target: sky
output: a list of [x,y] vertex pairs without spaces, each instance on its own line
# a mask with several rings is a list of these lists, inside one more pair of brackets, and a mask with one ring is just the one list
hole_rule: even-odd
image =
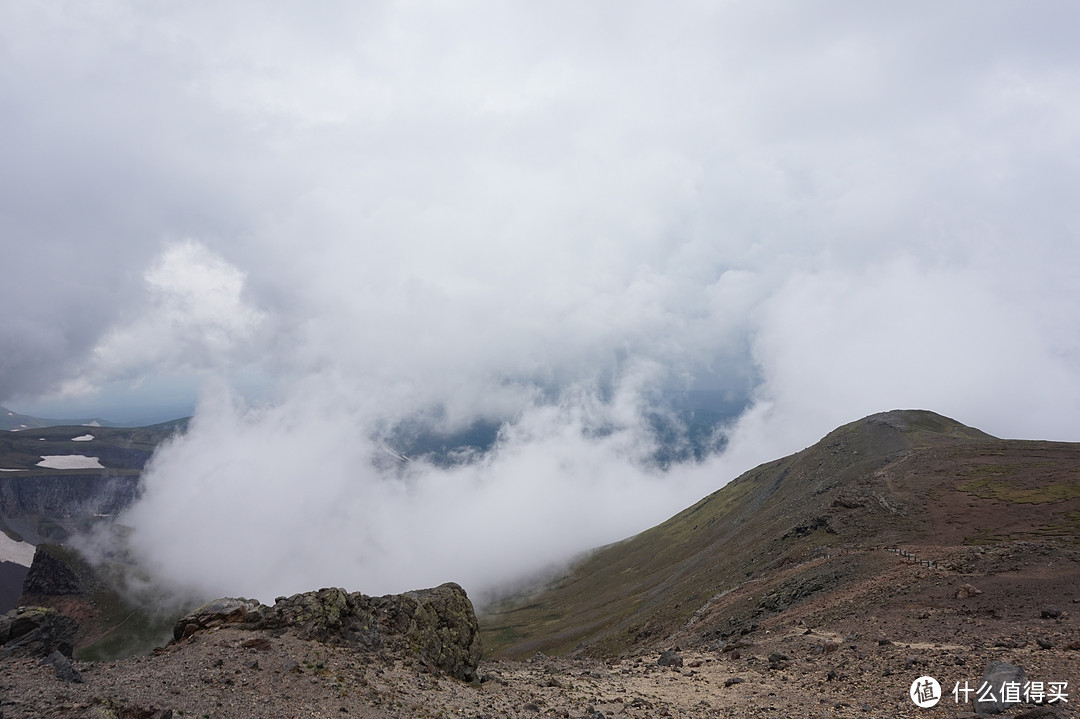
[[[159,451],[145,476],[146,493],[125,518],[146,564],[198,590],[260,597],[331,585],[378,594],[454,580],[479,594],[655,524],[758,463],[804,448],[841,423],[893,408],[928,408],[1002,437],[1080,440],[1080,96],[1079,6],[1070,2],[606,2],[141,3],[113,0],[47,4],[0,0],[0,304],[0,404],[39,416],[99,416],[119,421],[196,407],[191,430]],[[727,449],[703,461],[656,468],[648,415],[685,390],[713,390],[745,409],[726,426]],[[455,432],[481,420],[502,425],[494,450],[453,467],[385,462],[387,430],[418,418],[432,431]]]

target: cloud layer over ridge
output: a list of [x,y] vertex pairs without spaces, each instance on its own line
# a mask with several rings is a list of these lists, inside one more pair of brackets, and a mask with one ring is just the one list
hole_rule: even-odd
[[[1067,3],[875,6],[857,3],[685,5],[580,3],[325,3],[318,6],[189,3],[172,8],[102,0],[64,8],[0,1],[0,127],[8,158],[0,169],[0,234],[8,267],[0,294],[9,316],[0,329],[0,401],[19,408],[58,394],[74,399],[188,384],[205,388],[190,434],[162,449],[146,476],[147,494],[127,519],[149,560],[174,577],[216,591],[261,597],[333,583],[378,593],[454,579],[479,590],[658,522],[754,464],[804,447],[840,423],[896,406],[929,408],[1002,436],[1074,439],[1080,413],[1080,216],[1080,71],[1073,37],[1080,11]],[[702,463],[654,464],[654,416],[673,392],[711,389],[747,411],[732,420],[727,450]],[[386,433],[410,421],[444,432],[466,430],[479,420],[502,426],[493,451],[455,466],[387,461]]]

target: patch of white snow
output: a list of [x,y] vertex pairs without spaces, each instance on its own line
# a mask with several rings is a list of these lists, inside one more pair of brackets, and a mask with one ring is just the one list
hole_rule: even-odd
[[90,457],[83,455],[49,455],[47,456],[42,456],[42,461],[38,462],[37,466],[53,469],[104,469],[100,462],[98,457]]
[[90,441],[94,439],[94,435],[88,433],[87,434],[72,438],[71,441],[82,442],[86,441]]
[[13,540],[5,534],[0,531],[0,561],[6,561],[15,563],[27,567],[31,565],[35,551],[35,546],[26,542]]

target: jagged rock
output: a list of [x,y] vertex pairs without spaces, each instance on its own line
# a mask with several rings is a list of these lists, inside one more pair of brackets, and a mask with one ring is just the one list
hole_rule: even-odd
[[661,666],[667,666],[682,667],[684,662],[682,656],[678,653],[672,650],[662,652],[656,663]]
[[74,667],[70,658],[58,650],[53,652],[43,659],[41,663],[53,666],[57,678],[67,682],[82,683],[83,680],[80,674]]
[[1001,713],[1011,706],[1003,701],[1002,688],[1006,682],[1015,682],[1022,687],[1027,681],[1027,676],[1023,669],[1007,662],[993,661],[986,665],[980,685],[988,684],[992,691],[992,701],[980,701],[977,696],[973,700],[973,706],[978,714],[984,715]]
[[20,607],[0,617],[0,658],[15,657],[46,657],[56,650],[67,656],[71,656],[74,646],[74,637],[79,625],[76,621],[52,609],[41,607]]
[[183,640],[198,632],[227,624],[236,624],[244,622],[249,612],[256,611],[264,606],[257,601],[243,598],[222,598],[203,605],[197,608],[177,621],[173,631],[174,640]]
[[857,499],[841,494],[832,502],[832,506],[841,508],[850,509],[860,508],[865,505]]
[[48,545],[39,545],[35,552],[30,568],[23,582],[23,593],[50,596],[78,595],[84,592],[80,581],[75,572],[59,558],[53,554]]
[[836,535],[836,531],[829,525],[830,519],[828,516],[818,516],[807,524],[796,526],[783,535],[781,539],[787,539],[791,537],[797,538],[806,536],[819,529],[823,529],[827,533]]
[[413,654],[425,666],[436,668],[464,681],[474,681],[481,653],[479,628],[473,607],[464,590],[458,584],[448,583],[435,588],[377,597],[348,592],[339,588],[327,588],[278,599],[271,608],[248,599],[221,599],[201,607],[178,621],[174,629],[174,641],[184,640],[202,631],[228,624],[251,630],[290,631],[302,638],[364,651],[387,651]]
[[1060,618],[1063,614],[1061,610],[1055,607],[1048,606],[1041,609],[1041,618],[1045,618],[1054,619]]
[[781,670],[789,668],[792,663],[790,657],[782,653],[774,652],[768,656],[768,667],[772,670]]

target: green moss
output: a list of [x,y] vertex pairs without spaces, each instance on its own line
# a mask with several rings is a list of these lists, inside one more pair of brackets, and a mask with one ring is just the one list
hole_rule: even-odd
[[[958,489],[984,499],[993,499],[1010,503],[1039,504],[1062,501],[1080,497],[1080,481],[1063,482],[1036,487],[1020,487],[1004,478],[1016,470],[1006,467],[988,467],[982,469],[981,473],[995,475],[971,480],[958,485]],[[996,476],[1004,477],[999,480]]]

